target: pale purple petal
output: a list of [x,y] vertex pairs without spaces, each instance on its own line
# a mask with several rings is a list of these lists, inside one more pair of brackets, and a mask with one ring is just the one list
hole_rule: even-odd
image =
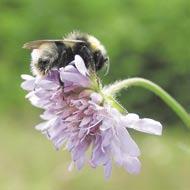
[[101,126],[100,125],[100,130],[103,131],[105,131],[111,128],[113,128],[113,121],[108,119],[104,119]]
[[86,76],[88,73],[88,71],[83,60],[79,55],[75,55],[75,65],[77,69],[82,75]]
[[21,83],[21,87],[25,90],[29,91],[34,90],[35,86],[35,81],[33,80],[27,80]]
[[129,126],[126,127],[131,128],[132,128],[139,131],[151,134],[157,135],[161,135],[162,133],[162,126],[160,122],[150,119],[146,118],[142,119],[140,119],[133,124]]
[[109,130],[102,132],[102,145],[101,143],[102,149],[105,147],[109,146],[112,141],[114,137],[113,131],[110,129]]
[[112,167],[112,163],[110,159],[104,166],[104,175],[106,179],[109,179],[111,175]]
[[93,154],[91,162],[92,162],[94,166],[97,166],[105,164],[108,160],[109,159],[107,154],[105,153],[99,148],[100,149],[98,149],[91,154]]
[[89,124],[92,119],[91,117],[87,116],[88,117],[84,117],[80,123],[79,127],[85,126],[85,125]]
[[42,123],[41,123],[35,126],[35,129],[42,131],[46,130],[49,126],[48,123],[49,122],[44,122]]
[[122,166],[123,162],[123,157],[122,150],[121,150],[119,142],[115,140],[112,140],[111,143],[111,152],[115,161],[118,165]]
[[65,72],[64,75],[64,81],[69,81],[77,84],[81,86],[85,86],[83,87],[89,86],[89,80],[87,79],[83,76],[76,73],[69,73]]
[[92,153],[92,157],[91,162],[95,167],[103,164],[107,163],[109,159],[109,155],[104,151],[102,150],[101,145],[101,138],[99,137],[97,137],[96,142],[95,140],[94,145]]
[[134,156],[138,156],[140,155],[140,151],[137,145],[131,137],[125,128],[120,126],[117,126],[116,131],[118,139],[119,142],[120,140],[121,148],[124,152],[126,152],[127,155]]
[[52,69],[50,73],[49,71],[48,77],[47,75],[45,79],[51,81],[53,81],[55,83],[60,84],[59,78],[60,80],[60,74],[58,69]]
[[79,158],[76,162],[77,169],[80,170],[82,169],[85,163],[85,157],[83,155],[81,158],[80,156],[80,160]]
[[54,117],[56,116],[54,116],[55,112],[54,114],[55,111],[51,110],[53,111],[49,110],[45,110],[47,111],[43,111],[45,112],[39,116],[44,120],[49,120],[53,118]]
[[68,171],[71,172],[72,171],[74,166],[74,162],[73,161],[69,164],[68,169]]
[[133,174],[137,174],[139,173],[141,168],[141,164],[138,158],[136,157],[130,157],[128,156],[125,158],[124,167],[129,173]]
[[97,104],[100,104],[103,100],[103,98],[100,94],[96,93],[92,93],[90,96],[92,101]]
[[67,72],[78,73],[77,69],[72,65],[68,65],[65,67],[60,68],[60,75],[63,80],[64,80],[64,72]]
[[22,74],[21,77],[23,80],[35,80],[35,77],[31,76],[32,75]]
[[79,146],[78,144],[76,148],[72,150],[73,159],[74,161],[78,160],[83,156],[84,156],[85,153],[89,146],[89,142],[87,141],[82,141],[84,142],[80,142]]
[[139,116],[136,114],[132,113],[128,113],[127,115],[122,117],[122,119],[124,123],[125,126],[129,126],[134,124],[135,122],[139,121]]
[[47,80],[43,79],[45,80],[42,80],[38,82],[38,86],[44,89],[45,90],[50,90],[54,88],[58,88],[60,86],[54,82]]
[[21,83],[21,87],[25,90],[30,91],[34,90],[35,86],[35,78],[34,77],[29,75],[24,74],[20,76],[22,77],[21,78],[25,80],[25,81]]

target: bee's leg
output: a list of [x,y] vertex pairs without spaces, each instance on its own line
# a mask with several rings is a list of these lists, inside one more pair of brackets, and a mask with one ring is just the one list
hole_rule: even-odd
[[65,50],[63,50],[60,55],[58,62],[58,66],[59,68],[65,66],[65,62],[67,55],[67,51]]
[[96,69],[95,63],[92,52],[90,51],[88,47],[84,45],[85,46],[81,46],[81,48],[79,50],[79,55],[83,58],[85,63],[88,68],[90,68],[95,71]]
[[104,66],[105,64],[106,66],[106,71],[105,76],[109,71],[109,58],[108,57],[104,57],[101,53],[101,52],[98,51],[94,53],[94,58],[96,65],[96,69],[97,71],[103,68]]
[[103,65],[102,60],[102,54],[99,52],[95,52],[94,57],[96,64],[96,70],[100,70],[101,69]]

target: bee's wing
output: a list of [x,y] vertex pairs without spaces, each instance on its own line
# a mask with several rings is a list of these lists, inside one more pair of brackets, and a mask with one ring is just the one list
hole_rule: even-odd
[[23,48],[28,49],[36,49],[41,45],[44,43],[53,42],[58,42],[65,43],[63,42],[70,43],[83,43],[85,42],[81,40],[77,40],[63,39],[57,39],[53,40],[40,40],[32,41],[28,42],[23,45]]

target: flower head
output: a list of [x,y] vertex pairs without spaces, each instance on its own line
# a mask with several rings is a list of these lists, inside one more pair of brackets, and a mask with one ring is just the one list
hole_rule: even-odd
[[[124,114],[119,112],[107,99],[95,74],[88,70],[85,66],[84,62],[80,56],[76,55],[74,61],[67,66],[63,68],[52,70],[45,78],[34,77],[27,75],[22,75],[22,79],[26,80],[22,83],[21,87],[29,92],[26,97],[29,99],[34,106],[44,109],[44,113],[40,117],[46,121],[36,126],[36,129],[39,130],[51,140],[58,150],[64,146],[71,152],[72,161],[78,169],[81,169],[86,161],[93,167],[102,166],[104,167],[104,172],[106,177],[110,177],[112,166],[112,162],[114,161],[119,165],[124,167],[129,173],[138,173],[140,170],[140,162],[138,158],[140,155],[140,151],[137,145],[129,134],[128,129],[132,128],[139,131],[157,135],[161,135],[162,129],[162,125],[158,122],[148,118],[140,119],[137,114],[129,113]],[[86,155],[86,151],[91,147],[91,156]]]

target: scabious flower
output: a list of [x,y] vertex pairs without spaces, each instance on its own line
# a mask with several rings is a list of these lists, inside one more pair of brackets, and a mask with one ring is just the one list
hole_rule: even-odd
[[[161,135],[162,130],[162,126],[159,122],[146,118],[140,119],[138,115],[133,113],[121,113],[114,105],[110,99],[111,98],[115,101],[109,94],[105,94],[100,82],[95,73],[86,68],[84,62],[80,56],[76,55],[74,61],[64,68],[54,69],[45,77],[35,77],[27,75],[22,75],[22,79],[26,80],[22,83],[21,87],[29,92],[26,96],[34,106],[44,109],[44,111],[40,118],[46,121],[36,126],[36,129],[40,131],[50,139],[58,150],[65,146],[67,150],[71,153],[72,161],[70,167],[74,164],[80,171],[86,161],[93,167],[102,166],[104,167],[104,172],[106,179],[111,175],[112,163],[114,160],[118,165],[122,166],[130,173],[138,173],[140,170],[140,162],[138,158],[140,155],[140,151],[137,145],[131,137],[128,131],[130,129],[134,129],[139,131],[157,135]],[[91,149],[91,153],[89,157],[86,153],[88,149]]]

